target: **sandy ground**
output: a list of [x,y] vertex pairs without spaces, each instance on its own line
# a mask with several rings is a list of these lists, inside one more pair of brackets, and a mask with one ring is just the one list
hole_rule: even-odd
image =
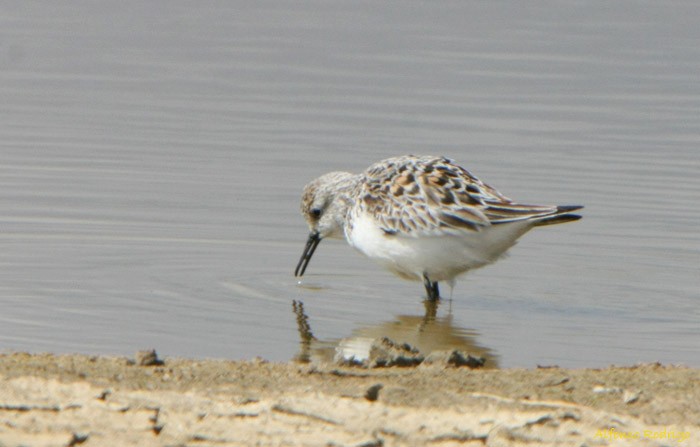
[[500,370],[451,366],[441,362],[410,367],[366,368],[328,364],[269,363],[262,360],[246,361],[193,360],[166,358],[162,364],[145,366],[127,358],[13,353],[0,355],[0,446],[129,446],[346,445],[353,446],[435,445],[488,446],[619,446],[700,445],[700,370],[652,364],[625,368],[567,370],[558,368]]

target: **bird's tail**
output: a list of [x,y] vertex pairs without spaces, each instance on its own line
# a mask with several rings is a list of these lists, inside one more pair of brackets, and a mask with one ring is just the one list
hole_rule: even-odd
[[531,223],[535,226],[541,226],[550,225],[574,221],[580,219],[581,216],[572,212],[584,207],[579,205],[553,206],[529,205],[511,203],[490,204],[484,212],[492,224],[502,224],[520,221],[526,221]]
[[566,206],[557,206],[555,212],[550,215],[537,218],[535,222],[535,226],[542,226],[551,225],[575,221],[581,219],[581,215],[572,213],[572,212],[583,208],[583,206],[575,205],[568,205]]

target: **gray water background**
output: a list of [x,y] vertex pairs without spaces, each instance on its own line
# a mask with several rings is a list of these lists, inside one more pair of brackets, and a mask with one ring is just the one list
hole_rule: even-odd
[[512,251],[509,258],[459,279],[451,300],[441,303],[436,318],[452,337],[472,342],[496,355],[501,366],[552,364],[575,367],[657,361],[700,366],[700,34],[698,2],[323,2],[172,1],[98,1],[0,2],[0,350],[127,354],[149,346],[166,356],[289,359],[297,355],[300,339],[291,301],[301,301],[315,338],[332,342],[410,321],[408,332],[424,313],[422,286],[384,272],[342,242],[323,241],[300,287],[292,274],[308,231],[297,209],[302,187],[313,178],[330,170],[360,171],[381,158],[410,153],[446,155],[520,202],[586,205],[581,222],[531,231]]

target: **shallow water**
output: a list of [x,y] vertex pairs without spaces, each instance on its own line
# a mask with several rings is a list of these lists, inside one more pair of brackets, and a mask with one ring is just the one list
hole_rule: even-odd
[[[291,301],[301,301],[319,353],[347,338],[412,333],[427,348],[463,346],[487,354],[499,367],[551,364],[573,367],[658,361],[700,366],[700,176],[700,53],[699,4],[692,2],[507,3],[379,4],[371,2],[67,2],[15,2],[0,9],[0,349],[125,354],[150,346],[168,356],[291,359],[304,350]],[[583,221],[539,229],[525,236],[508,259],[464,277],[434,315],[426,315],[422,285],[404,281],[382,271],[340,241],[322,242],[300,287],[292,274],[308,232],[297,208],[301,190],[307,181],[329,170],[360,171],[381,158],[408,153],[445,154],[518,201],[586,205]]]

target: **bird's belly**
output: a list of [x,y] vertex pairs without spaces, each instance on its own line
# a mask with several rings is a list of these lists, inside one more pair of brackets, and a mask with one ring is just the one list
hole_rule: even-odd
[[422,280],[425,273],[433,281],[451,280],[469,270],[481,267],[496,261],[516,242],[519,237],[532,227],[528,224],[506,224],[488,227],[481,230],[458,235],[450,234],[422,236],[418,237],[396,234],[386,234],[368,218],[355,221],[353,232],[348,236],[348,243],[385,268],[407,279]]

